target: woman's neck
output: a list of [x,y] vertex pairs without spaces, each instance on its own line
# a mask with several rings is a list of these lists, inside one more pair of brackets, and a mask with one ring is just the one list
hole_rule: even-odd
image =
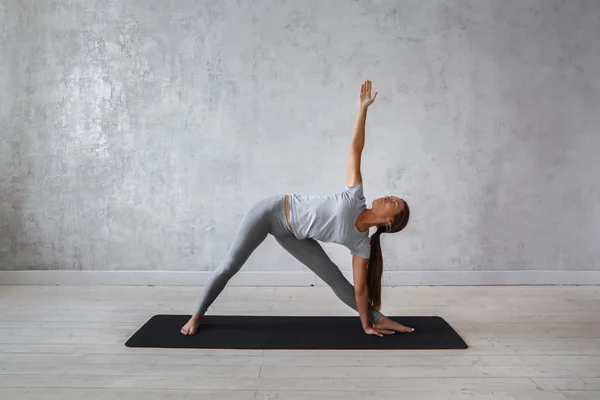
[[358,216],[355,222],[355,226],[360,232],[364,232],[368,231],[371,227],[379,225],[383,222],[375,215],[371,209],[366,209]]

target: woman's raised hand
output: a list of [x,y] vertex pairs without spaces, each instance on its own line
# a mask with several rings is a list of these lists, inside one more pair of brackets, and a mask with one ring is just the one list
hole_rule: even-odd
[[367,108],[374,102],[376,97],[378,93],[376,92],[371,96],[371,87],[372,85],[370,80],[365,80],[360,88],[359,99],[359,107]]

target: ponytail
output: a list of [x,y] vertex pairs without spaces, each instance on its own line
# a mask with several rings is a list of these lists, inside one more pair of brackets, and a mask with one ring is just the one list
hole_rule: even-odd
[[394,221],[387,231],[383,226],[378,226],[377,232],[373,234],[370,241],[371,248],[367,271],[367,280],[368,300],[370,304],[374,309],[379,310],[381,306],[382,278],[383,268],[383,260],[380,239],[382,232],[394,233],[398,232],[405,228],[409,220],[410,214],[410,209],[405,201],[405,207],[403,211],[396,215]]
[[381,293],[382,279],[383,265],[382,252],[380,242],[380,236],[383,231],[379,230],[371,237],[371,246],[370,257],[367,270],[367,278],[368,300],[372,307],[378,310],[381,306]]

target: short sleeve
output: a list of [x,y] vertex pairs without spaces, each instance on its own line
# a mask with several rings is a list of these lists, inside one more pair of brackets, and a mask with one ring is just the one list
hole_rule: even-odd
[[369,259],[371,250],[370,241],[367,237],[366,239],[362,241],[358,244],[349,250],[353,256],[363,257],[361,258]]
[[349,187],[348,186],[345,188],[345,192],[349,194],[351,196],[356,198],[360,200],[364,200],[363,185],[362,183],[359,183]]

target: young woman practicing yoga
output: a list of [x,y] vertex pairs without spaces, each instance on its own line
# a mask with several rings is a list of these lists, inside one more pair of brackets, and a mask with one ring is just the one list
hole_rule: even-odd
[[[412,328],[406,327],[384,316],[379,310],[381,303],[382,256],[380,244],[380,235],[385,232],[394,233],[404,229],[409,219],[409,208],[405,201],[397,197],[389,196],[374,200],[370,209],[366,207],[360,166],[365,137],[365,125],[368,108],[374,101],[378,93],[371,94],[371,82],[367,80],[360,87],[358,112],[350,146],[345,190],[329,196],[282,195],[265,198],[254,205],[244,217],[228,254],[209,279],[195,313],[180,331],[185,335],[193,335],[198,328],[202,317],[233,275],[237,273],[255,249],[271,234],[284,249],[306,266],[331,287],[335,294],[346,304],[358,312],[361,324],[366,334],[382,336],[396,332],[414,332]],[[341,244],[349,248],[352,257],[354,287],[346,278],[326,254],[318,241]],[[375,226],[377,230],[369,239],[369,228]]]

